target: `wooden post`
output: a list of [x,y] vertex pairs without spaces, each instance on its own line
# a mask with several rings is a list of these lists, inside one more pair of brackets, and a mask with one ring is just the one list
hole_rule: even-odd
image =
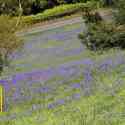
[[4,97],[3,91],[4,93],[3,88],[4,87],[0,86],[0,112],[3,112],[3,107],[4,103],[3,98],[4,100],[3,95]]

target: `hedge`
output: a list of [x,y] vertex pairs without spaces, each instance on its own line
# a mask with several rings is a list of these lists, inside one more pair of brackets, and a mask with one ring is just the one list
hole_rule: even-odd
[[80,10],[86,6],[86,4],[84,3],[79,3],[75,4],[66,4],[55,7],[52,9],[45,10],[43,13],[40,13],[35,15],[25,16],[22,18],[22,22],[25,24],[32,24],[47,20],[48,20],[60,17],[67,15],[69,15],[79,11],[82,11]]

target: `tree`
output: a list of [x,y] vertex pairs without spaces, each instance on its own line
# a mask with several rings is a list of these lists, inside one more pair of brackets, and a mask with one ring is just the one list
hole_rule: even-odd
[[[16,22],[13,20],[8,16],[0,16],[0,74],[2,71],[4,66],[7,65],[8,65],[8,57],[11,53],[12,54],[13,51],[22,45],[22,41],[15,35],[16,29],[18,27],[22,13],[23,12],[22,5],[20,0],[18,0],[19,12],[19,16]],[[6,2],[5,0],[4,2]]]
[[19,1],[22,6],[23,12],[23,14],[27,15],[31,13],[32,10],[31,9],[32,4],[34,0],[25,0],[27,1],[23,0],[18,1],[20,0],[1,0],[0,3],[0,12],[4,14],[14,15],[18,15],[19,3]]
[[14,29],[16,22],[12,20],[9,16],[0,16],[0,71],[2,71],[4,66],[7,65],[8,65],[8,59],[9,55],[10,55],[18,48],[22,45],[23,45],[21,40],[15,35],[16,30]]

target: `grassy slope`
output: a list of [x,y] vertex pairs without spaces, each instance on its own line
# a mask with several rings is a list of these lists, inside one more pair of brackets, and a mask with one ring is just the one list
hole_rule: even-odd
[[[70,101],[70,102],[63,105],[57,106],[56,108],[52,109],[43,109],[35,111],[29,116],[25,116],[19,117],[16,119],[12,121],[10,120],[6,122],[0,123],[0,125],[29,125],[27,124],[36,125],[87,125],[125,125],[124,113],[125,105],[125,88],[124,81],[125,83],[124,72],[124,68],[125,68],[124,64],[116,67],[106,72],[98,72],[98,70],[93,70],[93,79],[94,77],[93,83],[95,83],[94,92],[89,96],[85,96],[75,100]],[[87,55],[93,58],[95,60],[100,61],[106,58],[115,57],[115,54],[119,53],[116,50],[115,52],[111,50],[112,51],[106,52],[105,52],[101,55],[89,52],[90,55]],[[42,101],[40,100],[34,100],[29,103],[21,104],[11,109],[10,113],[16,112],[19,113],[24,110],[25,110],[30,107],[33,103],[37,103]],[[61,97],[65,97],[64,92],[59,90],[63,90],[63,88],[59,88],[58,90],[60,95],[55,95],[55,99],[59,98],[59,96]],[[76,78],[72,78],[71,82],[72,81],[75,82],[79,82],[83,77],[84,76],[80,76]],[[120,87],[117,80],[121,80],[121,85]],[[77,93],[79,93],[79,90],[73,90]],[[120,52],[124,54],[124,50]],[[48,46],[47,44],[44,46]],[[53,81],[49,81],[50,83]],[[72,94],[72,92],[69,93]],[[69,83],[70,85],[70,80]]]
[[[93,84],[95,83],[95,85],[93,93],[89,96],[85,96],[75,100],[70,101],[70,102],[63,105],[57,106],[56,108],[52,109],[44,109],[33,111],[33,112],[30,116],[18,117],[15,120],[2,123],[5,125],[25,125],[29,124],[34,125],[38,124],[47,125],[125,125],[124,115],[125,101],[125,90],[124,92],[125,87],[124,83],[125,81],[124,74],[124,70],[125,66],[124,65],[120,65],[106,72],[101,72],[95,69],[92,74],[94,79]],[[10,112],[19,112],[24,110],[31,106],[32,103],[34,103],[38,104],[38,100],[33,100],[33,102],[31,102],[24,105],[22,104],[13,108]],[[105,53],[102,55],[95,55],[99,57],[95,60],[102,60],[108,57],[110,57],[117,53],[118,52],[112,52],[110,51],[109,53]],[[72,78],[72,81],[76,82],[80,81],[81,78],[84,79],[80,76],[76,78]],[[61,97],[65,97],[64,93],[60,87],[59,92]],[[120,87],[117,80],[121,80],[121,85]],[[73,93],[76,92],[77,94],[80,90],[74,90]],[[59,95],[55,95],[55,99],[57,99]],[[49,81],[50,83],[53,81]]]

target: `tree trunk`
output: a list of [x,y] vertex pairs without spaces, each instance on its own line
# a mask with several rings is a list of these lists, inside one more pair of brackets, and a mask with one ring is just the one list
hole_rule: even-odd
[[22,14],[23,9],[22,8],[21,2],[22,1],[18,0],[19,4],[19,16],[17,20],[16,27],[19,25]]

